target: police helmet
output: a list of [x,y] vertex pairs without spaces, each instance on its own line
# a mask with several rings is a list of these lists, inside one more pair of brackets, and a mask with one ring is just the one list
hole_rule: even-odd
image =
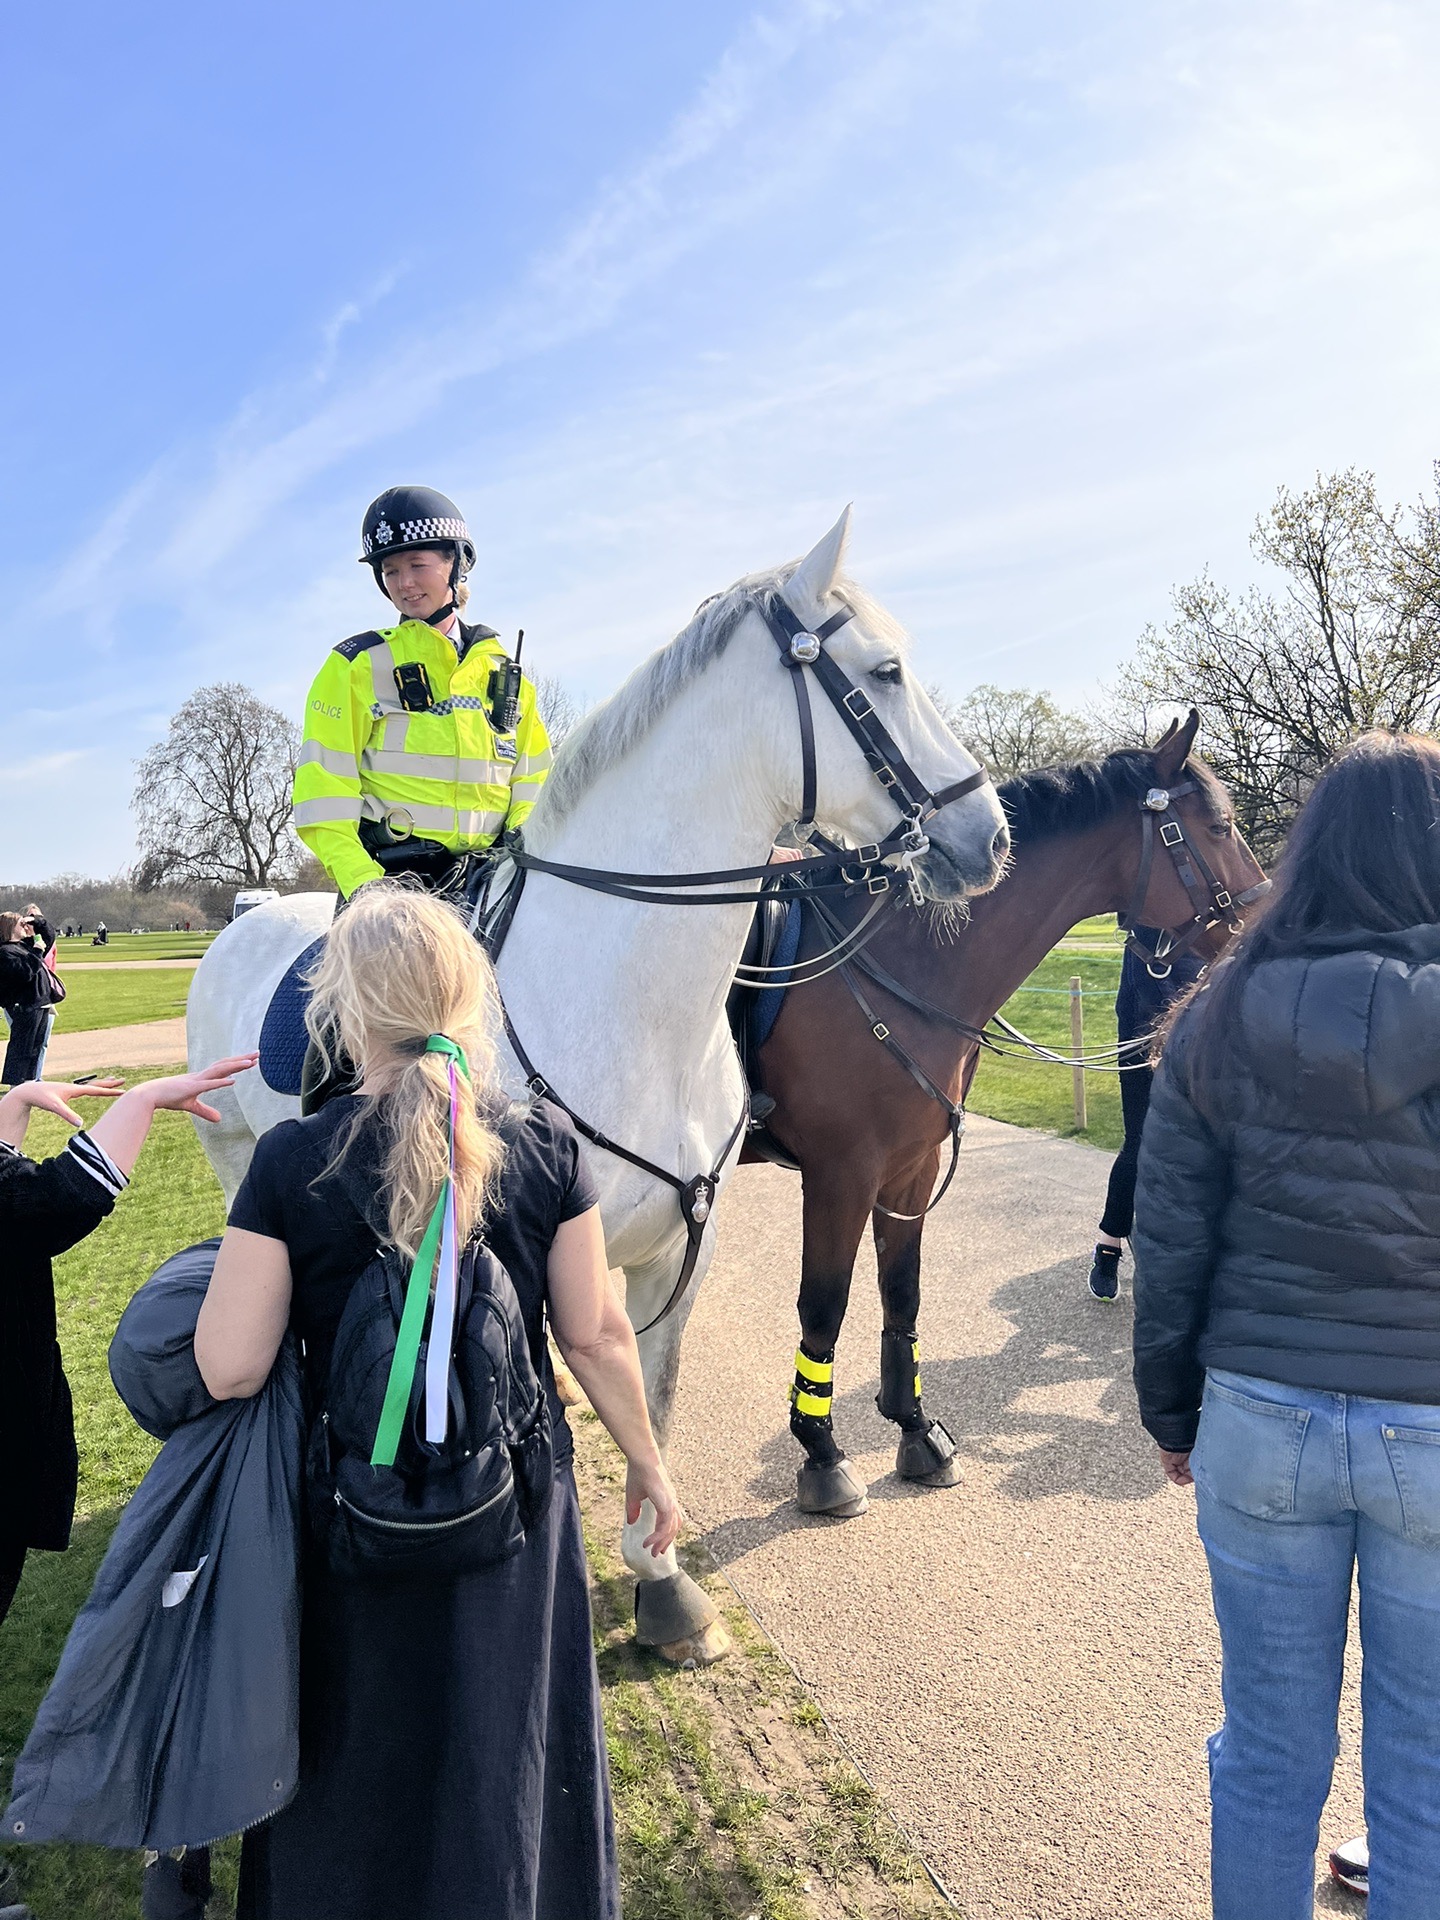
[[477,553],[460,509],[446,495],[424,486],[404,485],[387,489],[367,508],[362,525],[362,563],[370,566],[383,592],[381,565],[388,554],[435,546],[451,546],[456,556],[455,574],[466,575],[474,568]]

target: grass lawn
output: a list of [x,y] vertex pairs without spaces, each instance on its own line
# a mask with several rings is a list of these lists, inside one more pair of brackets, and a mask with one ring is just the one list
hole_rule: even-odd
[[[1073,1079],[1070,1069],[1045,1063],[983,1054],[967,1104],[975,1112],[1020,1125],[1042,1128],[1108,1149],[1118,1149],[1123,1139],[1117,1074],[1092,1072],[1086,1075],[1088,1127],[1080,1132],[1074,1126]],[[1116,1043],[1114,1000],[1120,973],[1120,949],[1113,955],[1059,949],[1053,951],[1001,1011],[1010,1022],[1032,1038],[1068,1052],[1070,1045],[1069,981],[1073,976],[1082,979],[1085,1043],[1087,1052]],[[1105,933],[1106,925],[1093,921],[1084,925]]]
[[[713,1670],[682,1674],[637,1651],[633,1641],[633,1588],[617,1556],[623,1463],[592,1415],[576,1420],[577,1466],[591,1557],[596,1642],[612,1768],[626,1920],[843,1920],[915,1920],[944,1911],[915,1856],[833,1740],[818,1710],[725,1585],[691,1557],[690,1566],[725,1609],[737,1651]],[[68,1554],[31,1554],[17,1601],[0,1633],[0,1805],[14,1760],[123,1506],[155,1453],[155,1444],[133,1424],[109,1385],[105,1354],[116,1322],[131,1293],[171,1252],[219,1231],[223,1204],[189,1119],[162,1113],[118,1209],[89,1240],[56,1263],[60,1335],[75,1400],[81,1462],[80,1504]],[[81,1847],[0,1848],[0,1866],[10,1865],[39,1920],[134,1920],[139,1902],[139,1856]],[[239,1842],[217,1848],[211,1920],[232,1920]],[[33,1121],[26,1149],[39,1158],[58,1149],[68,1130],[48,1117]]]
[[181,1017],[195,970],[188,967],[165,968],[63,973],[68,996],[59,1006],[55,1032],[70,1033]]
[[67,963],[135,960],[196,959],[203,957],[215,935],[205,931],[186,933],[163,932],[134,935],[112,932],[108,944],[103,948],[94,946],[88,933],[81,937],[62,938],[57,942],[56,955],[57,963],[63,972]]

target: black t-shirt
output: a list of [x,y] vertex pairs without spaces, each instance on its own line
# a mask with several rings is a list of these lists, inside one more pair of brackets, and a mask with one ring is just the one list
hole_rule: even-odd
[[[232,1226],[283,1241],[288,1249],[293,1287],[290,1323],[305,1344],[307,1373],[318,1387],[326,1381],[334,1339],[351,1287],[387,1233],[382,1171],[387,1146],[382,1118],[374,1111],[360,1119],[365,1102],[354,1095],[333,1098],[315,1116],[280,1123],[261,1138],[228,1217]],[[557,1425],[557,1454],[567,1453],[544,1337],[547,1260],[558,1226],[597,1205],[597,1191],[581,1161],[578,1142],[568,1117],[547,1101],[537,1099],[519,1130],[505,1129],[511,1140],[485,1227],[487,1240],[514,1282],[536,1367],[546,1384]],[[342,1138],[354,1126],[354,1136],[339,1167],[327,1173]]]

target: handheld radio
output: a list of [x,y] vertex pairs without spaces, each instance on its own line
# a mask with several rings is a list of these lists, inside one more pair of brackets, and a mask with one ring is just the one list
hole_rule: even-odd
[[490,715],[493,729],[500,734],[513,733],[518,725],[522,679],[520,657],[525,633],[522,628],[517,634],[516,652],[513,658],[507,657],[492,671],[489,683]]

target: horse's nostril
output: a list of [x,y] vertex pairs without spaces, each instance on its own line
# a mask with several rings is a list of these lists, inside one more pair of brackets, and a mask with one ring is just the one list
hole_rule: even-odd
[[994,860],[998,863],[1004,859],[1009,851],[1010,839],[1008,826],[1002,824],[995,834],[992,843],[991,851]]

